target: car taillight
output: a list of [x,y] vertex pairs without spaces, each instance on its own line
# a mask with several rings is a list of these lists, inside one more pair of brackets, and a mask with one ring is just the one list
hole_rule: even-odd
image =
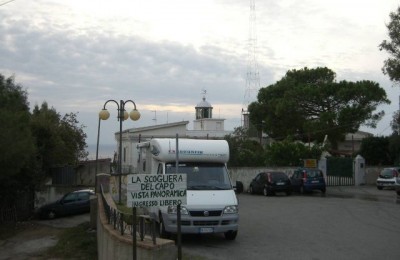
[[302,177],[304,183],[305,182],[307,181],[307,173],[305,172],[303,172],[303,179]]
[[393,177],[398,177],[398,172],[394,170],[393,173]]

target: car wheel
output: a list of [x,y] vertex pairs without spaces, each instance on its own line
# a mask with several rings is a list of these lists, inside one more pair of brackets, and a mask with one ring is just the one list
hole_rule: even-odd
[[263,195],[266,196],[270,196],[274,195],[274,192],[273,192],[267,189],[269,188],[265,187],[264,187],[263,191]]
[[254,194],[254,191],[252,186],[249,187],[249,192],[250,194]]
[[397,195],[399,195],[400,197],[400,191],[396,191]]
[[228,231],[224,233],[224,235],[227,240],[235,240],[236,237],[238,232],[236,231]]
[[384,188],[380,186],[377,186],[378,191],[379,190],[382,190]]
[[322,193],[326,193],[326,188],[324,188],[322,189],[321,190]]
[[54,219],[56,216],[56,214],[54,210],[52,210],[47,213],[47,218],[50,219]]
[[290,191],[286,191],[286,195],[289,196],[290,196],[292,192]]
[[165,230],[165,228],[161,215],[160,217],[159,228],[159,232],[160,238],[164,238],[166,239],[170,238],[170,233]]

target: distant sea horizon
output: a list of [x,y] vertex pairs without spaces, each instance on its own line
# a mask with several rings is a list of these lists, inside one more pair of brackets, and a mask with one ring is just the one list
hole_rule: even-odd
[[[113,159],[114,155],[114,152],[117,152],[117,148],[118,149],[116,144],[100,144],[99,147],[98,154],[98,158],[100,159],[104,159],[109,158]],[[86,149],[87,152],[89,152],[88,159],[91,160],[95,160],[96,158],[96,144],[88,144],[88,146]]]

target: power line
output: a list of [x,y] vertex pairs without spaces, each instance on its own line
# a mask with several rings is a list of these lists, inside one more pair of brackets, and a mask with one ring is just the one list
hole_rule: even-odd
[[0,6],[2,6],[11,2],[16,1],[14,0],[10,0],[3,3],[0,3]]

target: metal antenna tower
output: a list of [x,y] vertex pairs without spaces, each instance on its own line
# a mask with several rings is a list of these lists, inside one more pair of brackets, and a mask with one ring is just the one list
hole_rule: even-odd
[[244,99],[242,111],[242,127],[248,130],[249,126],[249,116],[248,107],[251,102],[255,101],[256,93],[260,87],[260,82],[258,66],[257,59],[257,38],[256,21],[256,17],[255,0],[250,0],[249,30],[248,46],[247,69],[246,82]]

